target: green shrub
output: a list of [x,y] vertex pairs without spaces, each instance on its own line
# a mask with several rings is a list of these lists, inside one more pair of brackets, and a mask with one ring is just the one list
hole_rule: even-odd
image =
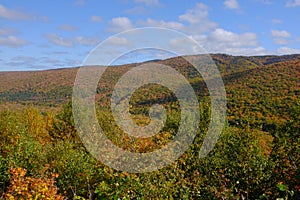
[[46,145],[44,150],[45,152],[46,161],[45,164],[47,168],[47,173],[51,174],[55,173],[60,175],[57,179],[57,185],[61,193],[66,193],[67,196],[71,197],[74,195],[79,195],[84,197],[88,197],[93,192],[94,178],[96,172],[97,162],[86,152],[84,148],[79,148],[72,142],[65,141],[61,141],[53,144]]
[[[96,161],[86,150],[77,136],[72,116],[71,104],[66,105],[64,109],[54,117],[53,112],[43,116],[37,109],[30,108],[20,112],[4,111],[0,113],[0,192],[4,193],[6,189],[11,187],[8,182],[12,180],[8,172],[9,168],[23,168],[27,170],[27,175],[34,178],[29,180],[51,180],[52,174],[58,174],[56,181],[57,191],[70,199],[200,199],[271,199],[278,198],[299,199],[300,186],[299,182],[300,178],[299,168],[300,164],[299,117],[299,110],[298,106],[290,112],[292,117],[284,124],[278,127],[272,134],[251,128],[246,124],[238,128],[226,126],[216,145],[206,158],[199,159],[199,151],[206,133],[210,110],[208,104],[200,104],[200,122],[197,135],[193,143],[187,151],[173,163],[162,169],[150,173],[132,174],[116,171]],[[103,109],[98,113],[98,119],[108,137],[117,145],[128,150],[145,151],[151,152],[154,148],[160,148],[171,139],[177,130],[179,114],[176,110],[171,112],[163,132],[152,139],[138,141],[134,144],[121,140],[122,131],[116,126],[108,109]],[[136,118],[137,122],[147,120]]]
[[57,140],[72,140],[77,139],[75,140],[79,141],[76,130],[73,116],[72,111],[72,102],[68,102],[65,106],[64,104],[62,111],[61,111],[57,114],[53,120],[53,123],[51,127],[49,127],[49,133],[52,139]]
[[9,184],[10,174],[9,176],[8,170],[9,166],[8,165],[7,159],[3,158],[0,154],[0,194],[4,193],[4,192],[6,188]]

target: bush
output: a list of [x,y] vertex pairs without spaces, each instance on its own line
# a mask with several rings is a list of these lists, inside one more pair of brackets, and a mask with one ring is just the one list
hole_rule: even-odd
[[[63,198],[62,195],[70,199],[209,199],[271,199],[278,198],[299,199],[300,186],[299,181],[300,151],[299,130],[299,107],[291,112],[291,119],[270,134],[245,126],[237,128],[227,126],[214,148],[207,157],[200,159],[198,154],[208,126],[210,109],[207,104],[200,105],[200,126],[194,142],[186,152],[172,164],[155,172],[138,174],[131,174],[114,170],[100,163],[91,156],[77,138],[72,115],[71,103],[69,104],[57,115],[50,113],[43,115],[36,109],[27,109],[22,112],[5,111],[0,113],[0,192],[5,194],[5,198],[26,199],[30,196],[40,198],[52,195]],[[122,132],[113,121],[111,113],[107,108],[98,113],[98,121],[102,125],[109,139],[124,149],[141,152],[149,152],[164,145],[176,133],[179,117],[176,110],[171,114],[162,133],[148,141],[143,139],[132,144],[130,140],[123,142],[126,138],[122,138]]]
[[66,199],[61,195],[57,194],[57,187],[53,184],[55,183],[54,178],[58,177],[54,173],[51,179],[40,178],[26,177],[26,170],[22,168],[14,168],[10,169],[10,171],[11,176],[10,185],[7,191],[3,196],[6,199],[12,200],[15,199],[31,199],[42,200],[46,199],[51,200],[61,200]]
[[52,119],[54,121],[53,122],[52,126],[48,128],[49,133],[52,139],[57,140],[72,140],[77,139],[75,140],[80,141],[77,134],[73,117],[72,110],[72,102],[68,102],[58,114]]
[[269,185],[273,168],[273,164],[266,153],[265,149],[261,147],[261,143],[259,137],[260,131],[254,131],[235,129],[227,129],[227,131],[222,135],[213,151],[205,158],[199,162],[199,172],[203,181],[198,187],[202,198],[206,196],[215,199],[259,199],[261,195],[264,195],[267,190],[265,189],[270,187]]
[[6,188],[9,184],[10,174],[9,176],[8,169],[8,164],[7,160],[0,155],[0,192],[1,194],[4,193],[4,192]]
[[93,187],[95,180],[96,182],[95,176],[97,164],[96,160],[92,158],[89,154],[87,154],[84,148],[78,148],[73,142],[61,141],[54,144],[50,144],[45,147],[46,160],[45,165],[45,170],[47,174],[59,174],[59,177],[57,179],[57,184],[60,192],[65,194],[69,197],[72,197],[76,195],[87,197],[93,192]]
[[298,105],[292,108],[290,112],[292,117],[287,122],[280,126],[277,130],[273,132],[274,140],[274,145],[271,156],[275,164],[274,173],[272,179],[274,183],[274,188],[278,188],[277,191],[277,195],[281,197],[291,197],[296,199],[300,199],[300,183],[299,185],[300,177],[300,122],[300,105],[298,102]]

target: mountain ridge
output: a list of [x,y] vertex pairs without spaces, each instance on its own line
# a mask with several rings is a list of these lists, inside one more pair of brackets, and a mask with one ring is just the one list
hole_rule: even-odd
[[[244,117],[250,118],[256,126],[273,121],[280,123],[289,118],[289,108],[293,106],[299,100],[300,88],[300,54],[276,56],[269,55],[261,56],[232,56],[224,54],[212,54],[211,56],[218,67],[223,79],[226,90],[228,102],[228,117],[231,123],[242,123]],[[60,107],[67,102],[71,100],[72,93],[72,89],[79,67],[71,68],[25,72],[0,72],[0,108],[5,108],[7,103],[27,105],[29,104],[47,107]],[[97,91],[96,100],[101,105],[108,105],[111,94],[114,86],[122,75],[137,65],[150,62],[147,62],[127,64],[116,67],[108,67],[99,83]],[[175,57],[163,60],[156,60],[152,63],[158,63],[170,66],[177,70],[188,79],[198,96],[203,97],[208,96],[206,85],[201,76],[188,62],[181,57]],[[155,94],[148,96],[145,102],[154,102],[155,98],[159,96],[160,102],[174,101],[173,96],[162,90],[158,90],[161,94]],[[135,99],[146,99],[139,97]]]

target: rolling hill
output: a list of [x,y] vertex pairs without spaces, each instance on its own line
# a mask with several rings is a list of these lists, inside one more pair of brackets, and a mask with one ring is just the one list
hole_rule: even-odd
[[[279,198],[299,199],[300,195],[299,176],[300,150],[299,123],[300,55],[272,56],[232,56],[221,54],[216,54],[211,56],[219,68],[225,85],[227,97],[227,123],[212,151],[204,158],[199,158],[200,149],[206,145],[203,141],[210,119],[210,104],[207,87],[200,74],[181,57],[151,61],[171,66],[185,76],[193,88],[200,102],[200,119],[197,133],[193,142],[179,158],[165,167],[149,173],[131,173],[113,169],[93,154],[82,141],[74,121],[71,99],[74,81],[79,68],[26,72],[0,72],[0,108],[5,110],[0,111],[0,199],[22,194],[27,199],[32,197],[31,192],[58,197],[62,195],[69,199],[128,199],[190,199],[273,199]],[[120,128],[113,117],[110,107],[110,98],[115,85],[122,75],[140,63],[108,67],[98,82],[96,100],[97,104],[96,108],[98,122],[108,139],[117,146],[132,153],[147,153],[155,151],[167,145],[175,136],[181,121],[177,98],[170,89],[157,84],[146,84],[135,91],[130,99],[130,110],[132,119],[140,126],[149,124],[150,120],[148,116],[150,106],[157,103],[164,105],[167,110],[167,118],[161,131],[152,137],[144,138],[133,137]],[[121,153],[112,162],[118,163],[124,159]],[[104,156],[112,156],[108,148],[104,145]],[[132,163],[135,159],[125,160],[124,167]],[[169,158],[168,154],[164,154],[157,159]],[[142,80],[144,74],[138,73]],[[98,144],[93,140],[92,145]]]
[[[268,128],[275,122],[280,124],[289,118],[289,108],[299,101],[300,87],[300,55],[269,56],[232,56],[224,54],[213,54],[212,57],[222,75],[223,80],[225,84],[228,101],[228,119],[230,124],[242,124],[250,121],[252,125]],[[0,72],[0,89],[1,107],[2,109],[8,106],[28,105],[28,104],[51,108],[59,107],[69,101],[72,95],[72,88],[78,68],[26,72]],[[168,59],[151,61],[171,66],[176,69],[188,79],[199,97],[203,97],[207,96],[207,88],[200,75],[189,63],[180,57],[176,57]],[[97,101],[103,105],[107,105],[114,86],[123,74],[138,64],[127,64],[129,65],[113,66],[108,68],[99,82],[99,86],[97,90]],[[134,98],[133,103],[139,106],[155,102],[159,96],[159,102],[164,103],[177,101],[175,96],[165,90],[156,90],[156,93],[150,94],[150,86],[147,91],[142,91],[147,93],[147,102],[140,91],[140,98]]]

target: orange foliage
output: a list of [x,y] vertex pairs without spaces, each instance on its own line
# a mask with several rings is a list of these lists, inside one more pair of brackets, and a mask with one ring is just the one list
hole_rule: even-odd
[[10,182],[10,186],[7,191],[4,195],[4,198],[8,200],[21,199],[19,200],[26,199],[33,199],[40,200],[38,199],[55,200],[61,200],[65,199],[64,197],[58,194],[57,193],[57,188],[54,184],[54,179],[58,177],[58,175],[57,174],[53,174],[51,179],[44,179],[40,178],[26,177],[26,170],[22,168],[18,167],[19,168],[14,168],[10,169],[10,173],[12,176]]

